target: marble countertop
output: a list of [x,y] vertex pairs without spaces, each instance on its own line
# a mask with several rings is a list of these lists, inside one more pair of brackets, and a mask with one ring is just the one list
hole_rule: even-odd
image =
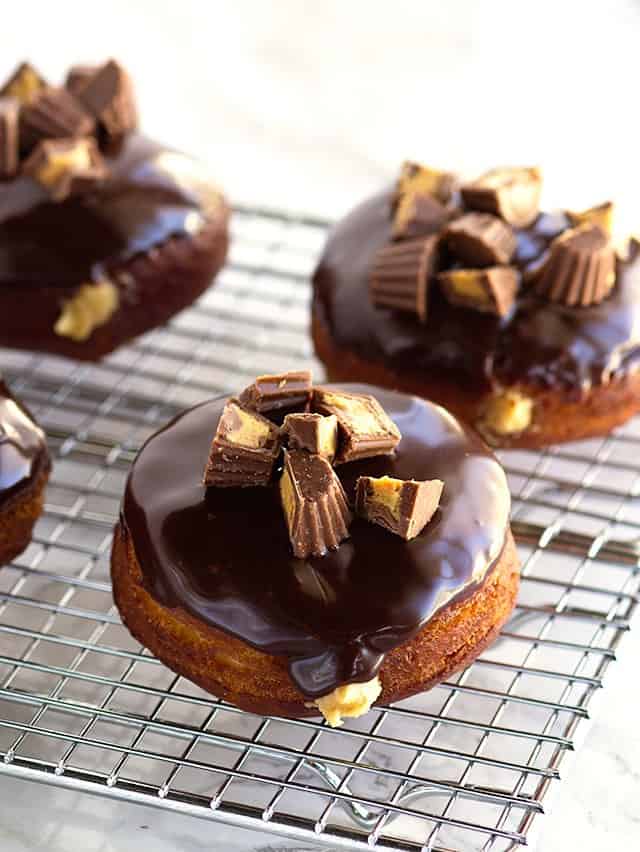
[[[397,0],[393,3],[286,0],[183,0],[178,4],[164,0],[113,0],[100,6],[74,0],[13,6],[0,74],[28,55],[51,77],[60,76],[69,63],[116,55],[129,65],[137,81],[145,129],[205,159],[235,200],[337,216],[391,175],[406,156],[471,172],[502,162],[541,163],[547,179],[547,199],[578,208],[614,197],[624,226],[640,231],[638,136],[635,85],[640,76],[640,5],[632,0],[612,0],[608,3],[541,0],[533,6],[504,2]],[[610,668],[608,681],[593,709],[594,720],[577,754],[562,766],[566,779],[549,803],[550,815],[538,821],[538,848],[544,852],[565,852],[570,844],[583,852],[640,848],[640,735],[637,723],[637,660],[640,653],[640,623],[621,645],[620,662]],[[4,852],[134,852],[143,842],[156,852],[194,852],[198,850],[305,850],[314,848],[150,808],[88,796],[0,776],[0,849]]]

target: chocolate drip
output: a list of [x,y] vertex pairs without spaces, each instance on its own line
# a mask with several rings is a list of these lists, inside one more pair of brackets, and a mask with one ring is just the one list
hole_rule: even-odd
[[160,601],[169,606],[180,605],[209,624],[228,632],[261,650],[288,658],[291,677],[305,695],[318,698],[345,682],[370,680],[377,672],[385,652],[411,637],[442,606],[482,581],[504,545],[510,501],[503,471],[487,449],[443,410],[410,396],[366,386],[344,385],[340,389],[358,393],[373,393],[400,429],[403,437],[395,454],[342,465],[335,470],[351,502],[359,476],[442,479],[446,485],[440,509],[421,535],[408,542],[358,517],[349,528],[350,538],[322,557],[296,560],[292,554],[276,488],[205,490],[199,478],[210,444],[212,423],[217,422],[225,400],[215,400],[189,410],[148,441],[135,462],[126,488],[122,519],[131,535],[147,588]]
[[[610,295],[599,305],[578,308],[548,303],[522,287],[516,298],[515,309],[503,318],[485,315],[449,304],[438,288],[432,288],[428,319],[424,325],[409,315],[373,307],[368,297],[368,277],[377,251],[391,240],[392,217],[390,213],[393,193],[387,190],[360,205],[332,231],[315,276],[316,303],[338,346],[355,351],[359,356],[413,374],[436,370],[443,381],[452,381],[481,393],[495,385],[522,382],[545,387],[559,386],[578,393],[622,375],[640,361],[640,252],[634,249],[628,260],[617,263],[617,281]],[[551,240],[571,224],[564,214],[541,214],[529,228],[516,230],[517,248],[511,263],[526,273],[542,260]]]
[[24,410],[12,397],[4,383],[0,381],[0,506],[13,497],[16,492],[35,472],[37,460],[45,450],[44,433],[31,419]]
[[139,134],[131,134],[116,157],[104,157],[111,177],[95,191],[57,203],[49,202],[44,191],[32,179],[21,177],[3,184],[0,202],[0,286],[47,286],[74,287],[91,279],[105,267],[147,250],[173,236],[196,233],[204,224],[208,212],[217,209],[221,197],[207,181],[207,175],[190,158],[157,145]]

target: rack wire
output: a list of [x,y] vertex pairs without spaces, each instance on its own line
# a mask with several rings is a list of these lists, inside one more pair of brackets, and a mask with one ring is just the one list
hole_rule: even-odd
[[531,828],[589,716],[589,706],[637,607],[640,546],[640,422],[633,422],[606,438],[535,452],[503,453],[514,500],[513,523],[522,561],[523,584],[517,608],[497,642],[468,669],[425,694],[372,712],[334,731],[316,720],[288,720],[249,714],[211,696],[172,673],[135,642],[121,624],[112,601],[108,568],[111,533],[129,465],[142,441],[182,408],[219,392],[234,391],[260,373],[307,365],[320,377],[308,336],[309,274],[326,233],[326,222],[243,208],[235,214],[232,256],[217,285],[191,309],[95,366],[5,349],[0,355],[5,375],[47,429],[55,464],[43,514],[27,552],[0,572],[0,772],[146,803],[336,848],[418,850],[508,850],[531,841]]

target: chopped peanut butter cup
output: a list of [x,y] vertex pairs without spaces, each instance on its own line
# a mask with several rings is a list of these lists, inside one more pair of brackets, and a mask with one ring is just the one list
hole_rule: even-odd
[[18,136],[19,118],[19,101],[12,97],[0,97],[0,181],[14,176],[18,170],[19,156],[19,140]]
[[444,484],[441,480],[419,481],[398,479],[387,476],[377,478],[368,476],[358,477],[356,485],[355,509],[358,514],[370,521],[382,526],[391,532],[407,540],[415,538],[431,519],[438,507]]
[[396,189],[396,203],[406,196],[421,195],[428,195],[444,204],[450,201],[455,185],[455,176],[451,173],[433,169],[411,161],[405,161],[402,166]]
[[514,254],[517,243],[515,235],[511,227],[492,213],[467,213],[450,223],[444,231],[443,238],[449,248],[456,258],[472,267],[481,267],[508,264]]
[[330,460],[334,458],[337,450],[338,434],[338,422],[335,415],[326,416],[313,413],[295,413],[286,415],[282,429],[289,449],[299,449],[320,455]]
[[349,536],[348,528],[352,518],[343,487],[330,464],[324,457],[299,450],[285,451],[284,469],[279,483],[280,497],[294,555],[302,559],[312,556],[322,556],[329,550],[336,549],[343,540]]
[[516,268],[508,266],[497,266],[483,269],[457,269],[439,273],[437,279],[449,303],[504,317],[512,307],[519,286],[520,274]]
[[552,241],[547,259],[533,279],[533,285],[535,292],[552,302],[560,302],[568,306],[587,306],[601,302],[609,293],[614,286],[616,262],[615,251],[606,234],[599,225],[585,223],[566,231]]
[[22,166],[23,172],[38,181],[55,201],[62,201],[71,194],[85,191],[105,178],[107,174],[106,166],[93,138],[71,139],[53,139],[42,141],[37,145]]
[[536,168],[510,167],[493,169],[476,180],[461,187],[462,198],[467,208],[494,214],[515,227],[521,228],[530,225],[538,215],[542,181],[541,172]]
[[47,86],[45,80],[39,72],[28,62],[23,62],[16,69],[4,85],[0,90],[0,97],[11,97],[15,98],[23,105],[31,103],[39,92]]
[[74,96],[78,90],[84,86],[95,73],[98,66],[92,65],[77,65],[71,67],[68,72],[65,81],[65,86]]
[[404,239],[432,234],[440,230],[448,220],[449,214],[445,205],[432,196],[425,193],[404,193],[397,201],[393,222],[392,235],[394,239]]
[[372,303],[376,306],[405,311],[416,315],[422,322],[426,322],[427,312],[429,281],[438,261],[438,237],[433,235],[388,245],[379,250],[374,260],[370,278],[370,295]]
[[260,413],[264,413],[297,407],[297,406],[306,407],[312,395],[312,379],[310,370],[294,371],[280,374],[258,376],[254,382],[242,392],[239,398],[244,406]]
[[314,411],[328,415],[334,414],[338,419],[340,438],[336,464],[344,463],[373,456],[390,454],[394,450],[401,438],[399,430],[376,399],[369,395],[330,390],[323,388],[314,388],[313,405]]
[[95,127],[95,121],[65,88],[47,87],[37,92],[31,101],[22,107],[20,118],[20,145],[22,150],[29,151],[40,141],[45,139],[81,137],[90,135]]
[[83,82],[78,81],[73,92],[87,111],[94,117],[109,140],[118,140],[137,127],[138,118],[132,82],[126,70],[114,60],[110,60],[103,65],[86,74]]
[[237,400],[231,399],[226,404],[220,417],[205,469],[203,481],[206,486],[233,487],[264,486],[270,482],[280,448],[280,436],[278,427],[257,413],[243,408]]
[[587,209],[583,211],[567,211],[567,215],[571,223],[575,226],[586,224],[598,225],[608,236],[612,236],[614,213],[614,205],[610,200],[599,205]]

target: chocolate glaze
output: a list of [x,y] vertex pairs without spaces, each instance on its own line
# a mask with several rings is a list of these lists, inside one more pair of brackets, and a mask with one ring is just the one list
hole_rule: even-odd
[[162,243],[171,236],[196,233],[221,205],[221,197],[200,166],[186,156],[165,148],[138,134],[130,134],[117,154],[105,157],[111,176],[93,192],[51,203],[37,183],[26,176],[0,184],[0,286],[29,286],[40,285],[76,288],[80,284],[100,277],[110,266]]
[[404,435],[395,455],[341,465],[336,470],[351,501],[359,475],[442,480],[446,483],[439,511],[420,535],[408,542],[362,519],[354,519],[348,540],[322,558],[294,559],[276,487],[245,489],[203,489],[201,474],[224,399],[209,401],[182,414],[145,444],[132,467],[123,502],[122,523],[131,536],[147,589],[161,604],[182,606],[203,621],[236,636],[264,652],[287,657],[292,679],[305,695],[316,698],[347,682],[366,681],[374,677],[386,652],[414,635],[439,608],[481,583],[503,548],[508,520],[509,496],[504,472],[490,452],[443,409],[413,397],[366,386],[342,385],[342,389],[375,394]]
[[39,461],[45,452],[45,441],[44,434],[12,396],[2,381],[0,381],[0,507],[10,500],[23,485],[35,475]]
[[[594,386],[624,375],[640,361],[640,253],[637,243],[632,243],[629,259],[618,262],[616,284],[609,297],[599,305],[581,308],[546,303],[522,287],[510,315],[500,318],[449,304],[435,285],[431,287],[427,320],[424,325],[408,314],[373,307],[368,297],[369,273],[376,252],[391,239],[391,190],[387,190],[362,203],[333,229],[314,277],[316,304],[337,345],[371,361],[380,362],[411,375],[432,373],[473,390],[489,390],[495,386],[520,382],[544,388],[560,387],[577,396]],[[525,270],[540,261],[551,240],[570,225],[564,214],[541,214],[531,227],[517,231],[518,243],[514,264]]]

